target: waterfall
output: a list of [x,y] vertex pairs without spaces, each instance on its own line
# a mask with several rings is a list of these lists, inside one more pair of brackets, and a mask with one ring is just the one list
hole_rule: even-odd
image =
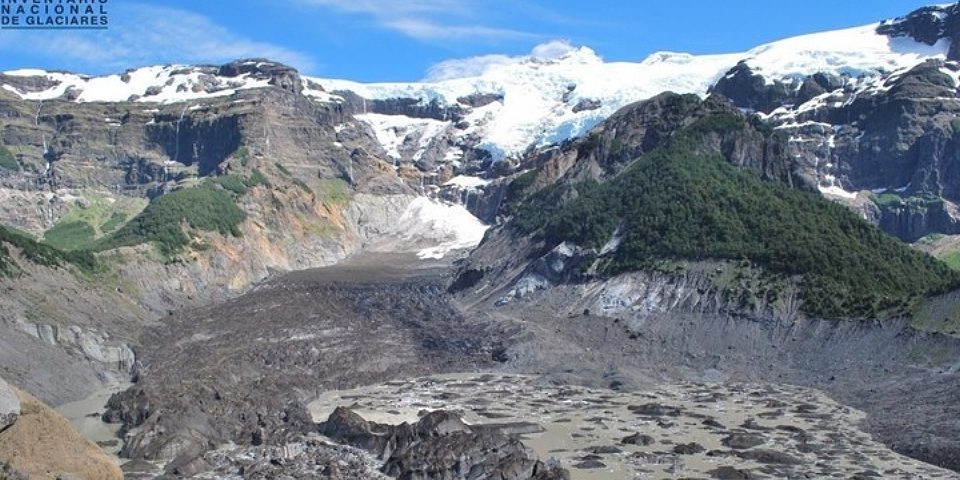
[[43,153],[42,155],[45,161],[45,167],[44,174],[48,174],[51,168],[51,164],[47,156],[49,152],[49,148],[44,134],[42,134],[43,149]]
[[187,104],[182,111],[176,125],[175,151],[174,161],[179,162],[180,147],[180,143],[179,139],[181,122],[184,118],[186,113],[191,106]]
[[[44,174],[49,173],[51,166],[50,162],[47,159],[47,155],[49,152],[49,148],[44,134],[42,134],[43,150],[42,154],[44,158],[45,162],[45,167]],[[40,117],[43,105],[43,101],[39,101],[35,116],[35,125],[38,126],[40,125]]]
[[268,123],[264,122],[263,126],[264,148],[263,155],[268,158],[270,157],[270,151],[271,145],[270,138],[268,130]]

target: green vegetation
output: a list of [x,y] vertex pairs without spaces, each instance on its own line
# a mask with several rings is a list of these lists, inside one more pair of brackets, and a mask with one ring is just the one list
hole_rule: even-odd
[[283,174],[287,176],[291,176],[291,172],[283,165],[279,163],[274,163],[275,167]]
[[346,204],[349,200],[349,185],[344,180],[337,178],[324,178],[319,181],[318,188],[321,198],[327,203],[333,205],[341,205]]
[[517,176],[509,185],[509,197],[517,197],[525,193],[533,184],[536,180],[540,170],[529,170]]
[[127,215],[121,212],[113,212],[109,219],[100,227],[102,232],[107,233],[111,233],[122,225],[128,219]]
[[58,223],[44,233],[43,241],[57,248],[65,250],[80,250],[92,248],[98,238],[117,229],[123,222],[143,209],[146,204],[145,200],[120,196],[114,197],[94,192],[84,192],[83,197],[83,202],[74,204],[65,216],[60,219]]
[[269,180],[259,170],[255,169],[249,178],[234,174],[217,177],[207,180],[207,183],[211,183],[219,186],[237,196],[246,194],[250,188],[257,186],[271,186]]
[[307,193],[313,193],[313,191],[306,183],[301,180],[297,178],[294,178],[290,181],[294,184],[300,188]]
[[252,187],[257,186],[271,187],[272,185],[270,181],[266,177],[260,170],[255,168],[252,172],[250,177],[246,181],[247,185],[252,188]]
[[956,271],[960,271],[960,252],[956,251],[952,251],[937,256],[937,258],[944,262],[947,266]]
[[719,114],[703,118],[639,159],[616,178],[603,184],[590,180],[571,186],[553,186],[536,193],[516,208],[515,225],[524,232],[540,234],[550,246],[565,241],[600,249],[619,226],[624,240],[615,253],[605,261],[602,271],[610,274],[647,268],[661,259],[714,259],[747,260],[773,273],[798,280],[806,313],[827,317],[857,317],[900,313],[912,307],[917,297],[946,290],[960,284],[960,276],[930,256],[911,249],[879,231],[842,206],[824,200],[820,196],[761,179],[758,174],[731,166],[721,155],[704,153],[701,138],[705,132],[730,132],[749,127],[737,114]]
[[[128,223],[95,244],[98,250],[152,243],[167,260],[187,246],[199,250],[209,249],[209,245],[201,242],[192,242],[184,226],[197,230],[216,232],[225,235],[240,236],[239,226],[247,216],[236,204],[236,198],[243,195],[256,186],[272,186],[269,181],[260,170],[254,169],[249,177],[234,174],[211,178],[193,186],[180,189],[156,198]],[[125,217],[120,219],[111,218],[101,229],[107,233],[124,221]]]
[[237,149],[234,155],[240,162],[242,166],[246,167],[248,164],[250,156],[249,150],[246,146],[242,146]]
[[169,257],[191,243],[184,230],[184,226],[203,231],[214,231],[224,235],[240,236],[238,227],[245,218],[245,213],[235,204],[234,199],[227,189],[217,188],[220,182],[207,182],[198,187],[181,189],[155,198],[142,212],[113,234],[99,242],[98,248],[102,250],[124,246],[153,243],[163,255]]
[[942,333],[956,336],[960,336],[960,300],[959,295],[955,292],[933,298],[923,303],[911,318],[911,326],[919,330]]
[[8,170],[19,171],[22,169],[13,154],[4,146],[0,145],[0,167]]
[[936,233],[932,233],[923,237],[916,242],[919,244],[933,244],[939,241],[944,238],[945,238],[945,234]]
[[279,210],[283,208],[284,206],[282,202],[275,194],[271,192],[271,205],[274,210]]
[[238,175],[226,175],[209,180],[209,181],[238,196],[246,193],[249,188],[242,177]]
[[63,250],[76,250],[85,248],[92,244],[96,237],[96,233],[93,227],[89,224],[83,221],[74,221],[70,222],[60,222],[44,233],[44,242],[57,248]]
[[76,266],[85,272],[93,272],[99,269],[99,264],[94,255],[89,250],[65,252],[43,243],[38,242],[30,237],[5,226],[0,226],[0,276],[12,276],[18,272],[18,268],[13,259],[9,247],[15,248],[23,258],[33,263],[45,266],[57,266],[69,263]]
[[927,207],[941,203],[943,200],[938,196],[931,194],[923,194],[915,196],[904,197],[895,192],[888,191],[880,194],[871,194],[871,200],[877,205],[882,208],[901,207],[906,207],[918,209]]

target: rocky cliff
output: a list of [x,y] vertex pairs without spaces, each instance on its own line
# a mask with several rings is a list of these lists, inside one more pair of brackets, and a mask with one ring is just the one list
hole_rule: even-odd
[[[31,237],[69,252],[95,252],[97,265],[88,272],[68,265],[37,265],[29,258],[17,256],[22,247],[4,244],[13,254],[17,271],[0,279],[10,294],[3,296],[0,327],[4,332],[3,364],[10,378],[53,404],[80,398],[101,382],[124,381],[137,373],[134,350],[142,328],[176,310],[230,299],[275,273],[333,264],[370,244],[399,242],[412,251],[449,240],[458,233],[436,227],[432,218],[403,217],[412,201],[424,193],[416,166],[393,166],[367,125],[352,118],[350,105],[328,100],[321,91],[305,89],[298,72],[274,62],[238,61],[216,68],[166,69],[143,82],[141,70],[117,76],[115,89],[147,90],[119,100],[87,100],[85,96],[103,93],[94,78],[6,75],[0,80],[11,88],[0,92],[0,131],[6,162],[0,166],[0,222],[18,229],[23,239]],[[227,199],[238,222],[226,229],[199,225],[194,212],[214,208],[201,202],[214,198]],[[47,88],[61,89],[61,96],[33,100],[30,93]],[[184,192],[198,192],[188,205],[174,199]],[[212,211],[206,222],[219,223],[225,212]],[[419,230],[415,238],[405,233],[397,221]],[[184,102],[163,102],[164,95],[185,96]],[[184,234],[164,229],[180,222]],[[83,361],[69,366],[72,357]]]

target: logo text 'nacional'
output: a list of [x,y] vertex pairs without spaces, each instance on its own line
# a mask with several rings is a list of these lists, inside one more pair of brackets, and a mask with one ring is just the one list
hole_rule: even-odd
[[108,0],[0,0],[0,28],[28,30],[34,29],[67,30],[100,30],[108,28],[109,22],[109,17],[107,9]]

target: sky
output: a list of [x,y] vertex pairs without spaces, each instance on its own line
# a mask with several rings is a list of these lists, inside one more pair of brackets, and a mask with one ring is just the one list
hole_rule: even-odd
[[364,81],[412,81],[428,78],[442,61],[495,54],[516,56],[530,53],[539,45],[553,45],[560,41],[591,47],[607,61],[640,61],[651,53],[666,50],[700,54],[744,51],[757,45],[794,35],[861,25],[903,15],[930,2],[911,0],[808,0],[803,1],[739,0],[724,2],[713,0],[617,0],[588,2],[581,0],[145,0],[105,0],[109,25],[106,30],[0,30],[0,71],[21,68],[57,69],[90,74],[116,73],[132,67],[159,64],[220,64],[237,58],[264,57],[287,63],[308,75]]

